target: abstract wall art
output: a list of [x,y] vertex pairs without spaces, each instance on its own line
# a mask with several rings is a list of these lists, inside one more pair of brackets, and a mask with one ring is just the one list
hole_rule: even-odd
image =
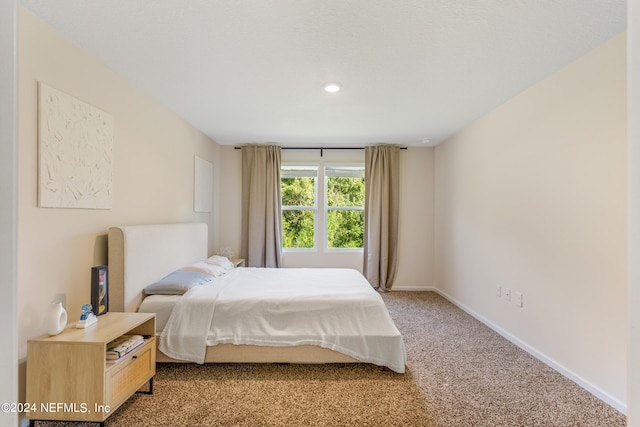
[[112,209],[112,183],[114,128],[114,119],[110,114],[47,85],[40,82],[39,89],[39,116],[38,130],[39,146],[38,191],[40,207],[67,208]]

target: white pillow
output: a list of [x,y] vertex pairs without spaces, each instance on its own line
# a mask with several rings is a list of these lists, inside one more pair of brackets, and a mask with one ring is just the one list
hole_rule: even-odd
[[230,270],[234,268],[234,266],[232,262],[226,257],[218,255],[215,255],[203,261],[205,262],[212,265],[218,265],[224,267],[226,270]]
[[230,270],[223,266],[215,264],[211,264],[205,261],[201,261],[181,268],[180,267],[180,271],[186,271],[197,272],[206,274],[210,275],[214,277],[220,277]]

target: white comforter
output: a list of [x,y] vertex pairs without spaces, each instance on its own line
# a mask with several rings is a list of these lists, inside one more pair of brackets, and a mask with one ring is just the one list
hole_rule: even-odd
[[207,284],[192,288],[177,303],[160,338],[160,350],[170,357],[204,364],[206,347],[223,343],[274,346],[316,345],[343,353],[363,362],[386,366],[399,373],[405,372],[406,354],[402,337],[392,321],[381,297],[358,271],[346,269],[279,269],[237,268]]

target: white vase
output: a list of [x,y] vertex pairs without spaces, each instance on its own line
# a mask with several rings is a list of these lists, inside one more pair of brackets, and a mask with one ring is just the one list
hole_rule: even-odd
[[67,322],[67,313],[63,306],[61,302],[52,303],[48,314],[47,323],[47,331],[50,336],[57,335],[65,329]]

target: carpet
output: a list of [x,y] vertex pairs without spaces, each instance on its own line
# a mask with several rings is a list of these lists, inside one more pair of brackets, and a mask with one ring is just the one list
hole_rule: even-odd
[[[436,426],[440,427],[463,426],[540,426],[621,427],[626,425],[626,417],[433,292],[392,292],[382,295],[392,317],[404,337],[408,355],[407,372],[401,375],[375,366],[355,364],[313,365],[244,364],[184,365],[158,364],[153,395],[136,394],[107,419],[106,426]],[[38,422],[36,426],[79,427],[84,423]]]

